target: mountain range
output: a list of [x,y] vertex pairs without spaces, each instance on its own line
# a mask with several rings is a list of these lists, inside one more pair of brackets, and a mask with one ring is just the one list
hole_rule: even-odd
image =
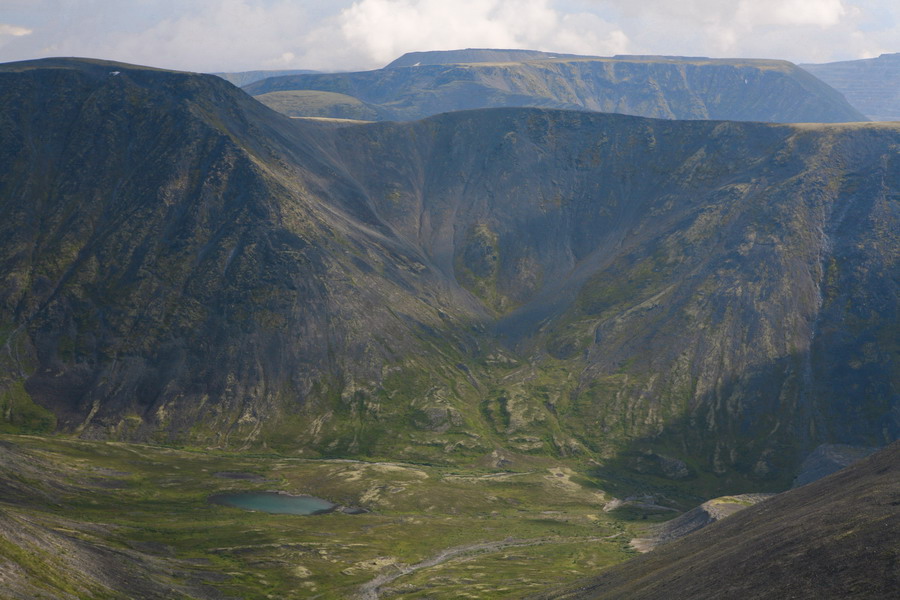
[[347,124],[296,121],[272,111],[220,78],[78,59],[49,59],[0,66],[0,200],[5,218],[0,226],[0,328],[3,347],[0,403],[8,430],[70,432],[83,437],[278,450],[308,456],[384,456],[443,463],[488,456],[579,455],[663,481],[697,480],[711,491],[738,486],[786,488],[805,454],[823,442],[880,446],[897,438],[897,272],[900,124],[783,125],[710,121],[675,121],[586,112],[517,108],[457,112],[408,123]]
[[351,73],[328,73],[272,77],[244,86],[247,91],[263,103],[290,116],[334,117],[367,120],[413,120],[449,111],[496,107],[535,107],[606,112],[669,119],[711,119],[776,122],[847,122],[868,120],[833,89],[794,64],[779,60],[713,59],[702,57],[622,56],[608,58],[554,54],[532,51],[471,49],[467,50],[409,53],[379,70]]

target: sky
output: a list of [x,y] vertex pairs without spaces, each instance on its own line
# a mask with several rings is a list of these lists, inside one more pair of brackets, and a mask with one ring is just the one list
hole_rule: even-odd
[[883,53],[900,52],[900,0],[0,0],[0,62],[55,56],[93,57],[173,69],[207,72],[270,69],[359,70],[377,69],[406,52],[468,48],[520,48],[589,55],[642,54],[786,59],[801,64],[875,57]]

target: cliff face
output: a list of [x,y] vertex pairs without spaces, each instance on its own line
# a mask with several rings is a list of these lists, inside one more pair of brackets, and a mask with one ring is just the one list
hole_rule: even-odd
[[589,453],[653,471],[683,458],[678,475],[707,470],[788,481],[801,454],[823,442],[879,445],[897,437],[897,266],[900,127],[885,125],[793,126],[699,121],[680,122],[578,112],[506,109],[449,114],[414,123],[347,126],[301,123],[279,116],[220,79],[82,61],[42,61],[3,67],[0,191],[0,247],[5,421],[22,427],[55,426],[84,435],[231,445],[267,445],[309,453],[390,455],[432,460],[487,454],[498,446],[526,453]]
[[[439,56],[416,66],[398,66],[369,72],[307,75],[268,78],[245,87],[253,95],[294,90],[315,90],[349,95],[367,104],[384,120],[411,120],[449,111],[494,107],[542,107],[617,113],[668,119],[718,119],[773,122],[846,122],[867,120],[836,91],[793,64],[784,61],[657,57],[566,57],[518,58],[515,54],[503,62],[474,62],[442,64]],[[305,116],[296,111],[290,116]]]

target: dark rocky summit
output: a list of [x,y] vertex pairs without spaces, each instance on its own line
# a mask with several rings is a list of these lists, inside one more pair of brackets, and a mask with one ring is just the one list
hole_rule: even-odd
[[[725,488],[735,476],[786,488],[803,456],[823,442],[879,446],[897,438],[898,252],[900,248],[900,124],[801,125],[657,120],[629,116],[539,109],[495,109],[448,114],[417,122],[352,125],[296,122],[270,110],[222,79],[94,61],[54,59],[0,66],[0,398],[4,427],[19,431],[61,430],[89,437],[280,449],[310,455],[378,455],[439,462],[488,455],[497,448],[535,454],[660,457],[659,478],[715,473]],[[691,64],[624,60],[606,68],[696,70]],[[746,66],[761,78],[778,70]]]

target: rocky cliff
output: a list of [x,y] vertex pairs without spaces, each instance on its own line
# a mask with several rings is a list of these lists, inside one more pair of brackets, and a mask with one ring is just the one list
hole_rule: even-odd
[[401,365],[415,362],[437,342],[446,347],[451,371],[467,335],[436,331],[475,313],[474,303],[455,299],[442,276],[424,262],[420,251],[397,237],[374,214],[366,193],[318,141],[327,131],[299,129],[219,78],[163,72],[114,64],[77,61],[41,61],[34,65],[11,65],[3,69],[2,203],[2,314],[7,386],[4,402],[8,422],[28,425],[37,405],[51,409],[61,429],[86,435],[144,439],[201,439],[217,443],[267,440],[267,430],[291,435],[279,441],[304,446],[307,435],[322,452],[334,447],[323,424],[331,419],[344,423],[339,446],[360,449],[360,427],[370,436],[382,427],[364,420],[379,410],[379,384]]

